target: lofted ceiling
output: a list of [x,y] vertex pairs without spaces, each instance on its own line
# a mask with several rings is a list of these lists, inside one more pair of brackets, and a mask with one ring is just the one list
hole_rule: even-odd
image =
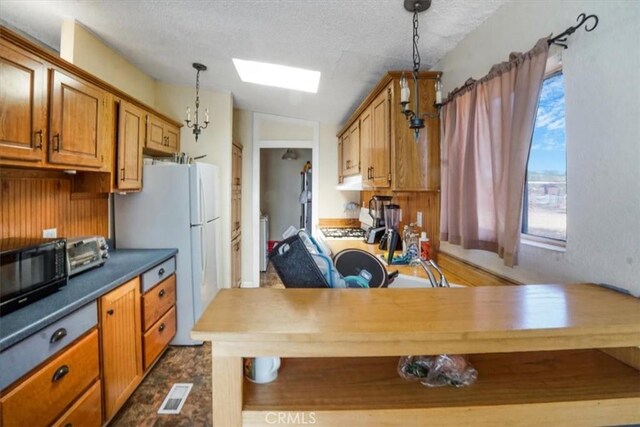
[[[153,78],[167,83],[193,85],[196,77],[191,62],[201,62],[210,68],[201,77],[201,88],[233,93],[235,106],[244,109],[341,125],[387,70],[410,69],[412,65],[412,15],[403,8],[403,0],[157,0],[0,0],[0,18],[9,24],[59,51],[61,25],[64,19],[73,18]],[[431,8],[419,16],[419,45],[423,69],[429,69],[460,41],[508,0],[433,0]],[[240,80],[231,61],[233,57],[317,70],[322,73],[318,93],[312,94],[245,83]]]

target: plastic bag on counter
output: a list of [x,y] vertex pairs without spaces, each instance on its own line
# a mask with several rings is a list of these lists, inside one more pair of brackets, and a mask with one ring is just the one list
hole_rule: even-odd
[[429,387],[439,387],[449,385],[457,387],[469,386],[475,382],[478,374],[477,370],[470,365],[466,358],[460,355],[448,355],[429,356],[404,356],[400,358],[397,371],[401,378],[411,381],[418,381],[422,384]]

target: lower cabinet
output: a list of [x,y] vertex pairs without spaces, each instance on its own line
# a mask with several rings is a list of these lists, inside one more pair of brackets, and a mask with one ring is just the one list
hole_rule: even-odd
[[233,288],[237,288],[241,286],[241,235],[237,235],[239,236],[233,240],[232,239],[231,246],[232,253],[231,258],[231,269],[232,267],[231,275],[232,281],[231,285]]
[[94,385],[79,398],[74,404],[52,427],[100,427],[102,424],[102,403],[101,382],[97,381]]
[[[90,386],[95,387],[99,376],[98,332],[94,327],[92,331],[72,344],[41,367],[33,372],[0,399],[2,417],[0,424],[5,427],[50,425],[60,417],[64,418],[69,412],[63,414],[65,409],[80,403]],[[99,398],[95,410],[99,414],[98,419],[100,420],[101,411]],[[77,425],[92,425],[84,422]]]
[[137,277],[99,298],[99,315],[101,328],[102,360],[105,414],[106,420],[110,419],[125,402],[139,384],[143,376],[142,359],[141,324],[140,295],[140,279]]
[[142,327],[143,337],[144,359],[144,371],[148,370],[162,353],[176,333],[176,312],[175,308],[176,284],[176,276],[173,274],[164,280],[155,285],[144,293],[142,297],[143,313],[143,323]]

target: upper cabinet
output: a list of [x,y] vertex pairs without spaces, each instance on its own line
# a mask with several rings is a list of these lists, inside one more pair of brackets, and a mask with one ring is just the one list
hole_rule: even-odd
[[162,155],[171,155],[179,151],[180,141],[180,129],[176,126],[169,123],[161,119],[154,115],[150,114],[147,116],[146,131],[145,149],[149,154]]
[[145,140],[146,113],[141,109],[126,101],[121,101],[119,105],[119,110],[117,148],[117,158],[116,185],[119,190],[139,190],[142,186],[142,151]]
[[357,175],[360,171],[360,125],[357,120],[342,137],[342,152],[341,154],[342,158],[341,162],[342,176],[346,176]]
[[105,122],[109,122],[107,103],[108,96],[107,92],[81,80],[56,70],[51,71],[51,98],[49,144],[49,163],[73,166],[101,168],[105,164],[103,147],[109,144],[109,134],[105,132]]
[[[351,144],[355,129],[358,128],[358,151],[359,171],[352,167],[349,174],[361,174],[364,187],[374,189],[388,189],[394,191],[437,191],[440,186],[440,149],[439,132],[440,124],[435,103],[435,83],[440,74],[436,72],[421,72],[418,81],[420,88],[420,112],[429,114],[425,119],[425,128],[420,131],[419,140],[415,141],[413,132],[401,111],[400,100],[400,84],[401,72],[390,72],[385,76],[350,117],[338,135],[339,141],[339,176],[347,176],[346,160],[355,157],[354,148]],[[410,78],[410,86],[412,97],[417,93]]]
[[36,57],[2,40],[0,46],[0,159],[22,160],[31,163],[35,166],[43,165],[45,158],[45,152],[43,148],[47,130],[46,115],[47,90],[46,69],[45,63]]

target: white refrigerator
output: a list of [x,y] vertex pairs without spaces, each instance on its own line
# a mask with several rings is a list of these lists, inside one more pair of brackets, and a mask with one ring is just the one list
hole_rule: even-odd
[[190,331],[218,290],[221,283],[221,249],[220,242],[221,230],[219,192],[219,171],[217,166],[203,163],[190,164],[159,163],[152,165],[143,165],[143,190],[138,193],[116,194],[114,198],[115,242],[116,249],[133,248],[177,248],[176,271],[176,296],[177,328],[176,335],[171,344],[178,345],[195,345],[203,343],[189,338]]

